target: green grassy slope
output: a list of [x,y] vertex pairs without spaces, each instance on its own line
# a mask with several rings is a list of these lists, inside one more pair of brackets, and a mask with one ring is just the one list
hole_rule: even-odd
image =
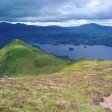
[[[78,61],[77,61],[73,64],[67,67],[63,70],[62,71],[63,77],[68,80],[69,86],[70,89],[65,93],[68,94],[72,97],[74,104],[75,105],[77,105],[77,108],[73,110],[75,111],[80,112],[111,112],[110,108],[109,107],[105,108],[103,108],[100,103],[104,101],[104,97],[107,97],[112,94],[112,61],[101,61],[89,59],[83,59]],[[71,100],[69,99],[68,99],[69,101]],[[72,112],[72,108],[73,109],[72,107],[71,112]],[[111,103],[112,105],[112,102]]]
[[[73,62],[72,63],[68,61],[62,60],[46,53],[38,48],[30,46],[23,42],[15,39],[12,43],[6,46],[0,50],[0,73],[1,77],[6,75],[21,76],[18,78],[4,78],[0,78],[0,112],[56,112],[111,112],[110,108],[104,108],[101,106],[101,102],[104,102],[104,97],[109,97],[112,92],[112,61],[101,61],[89,59],[84,59]],[[40,74],[52,74],[50,75],[38,75]],[[20,77],[22,76],[28,76],[26,77]],[[31,76],[35,75],[35,77]]]
[[55,74],[37,77],[30,78],[26,78],[18,79],[20,78],[12,79],[3,79],[5,78],[0,79],[0,91],[1,89],[0,96],[0,112],[27,112],[25,111],[32,112],[111,112],[111,110],[103,108],[100,104],[103,100],[104,96],[109,96],[112,92],[112,61],[100,61],[87,59],[85,60],[80,60],[69,66],[64,68],[61,72]]
[[27,44],[22,41],[16,39],[10,44],[6,46],[0,50],[0,76],[9,75],[9,76],[16,75],[33,75],[44,74],[56,72],[63,68],[64,67],[70,62],[66,61],[56,58],[56,57],[46,53],[38,48],[34,47],[31,46]]

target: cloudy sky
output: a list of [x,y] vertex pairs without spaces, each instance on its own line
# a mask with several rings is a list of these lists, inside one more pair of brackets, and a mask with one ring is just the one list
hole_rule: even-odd
[[17,22],[24,23],[31,25],[50,25],[69,26],[76,26],[89,23],[95,23],[103,25],[107,25],[112,26],[112,0],[0,0],[0,21],[5,21],[15,23]]

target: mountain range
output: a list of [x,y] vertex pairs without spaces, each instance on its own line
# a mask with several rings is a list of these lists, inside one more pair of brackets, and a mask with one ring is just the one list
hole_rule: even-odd
[[68,27],[50,26],[40,26],[28,25],[17,23],[19,24],[12,24],[3,22],[1,23],[0,24],[0,47],[2,47],[7,44],[11,42],[12,40],[17,38],[22,40],[28,43],[43,43],[52,44],[56,43],[67,44],[71,44],[78,45],[82,44],[87,45],[99,45],[112,46],[112,27],[106,26],[102,26],[97,24],[91,23],[93,24],[86,24],[81,26],[73,27]]

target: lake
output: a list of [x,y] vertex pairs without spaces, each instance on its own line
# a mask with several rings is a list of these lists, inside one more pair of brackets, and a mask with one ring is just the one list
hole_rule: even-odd
[[112,47],[108,47],[100,45],[88,46],[81,45],[79,46],[69,44],[65,45],[61,44],[58,45],[46,44],[32,43],[32,45],[40,47],[42,49],[47,52],[57,56],[65,56],[69,58],[70,59],[77,60],[83,58],[90,58],[104,60],[112,60]]

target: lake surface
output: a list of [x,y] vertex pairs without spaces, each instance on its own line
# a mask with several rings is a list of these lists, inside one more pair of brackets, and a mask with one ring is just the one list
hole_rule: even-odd
[[86,46],[82,45],[78,46],[69,44],[65,45],[60,44],[58,45],[46,44],[32,43],[32,45],[40,47],[40,48],[49,53],[59,56],[66,56],[70,58],[68,59],[72,59],[77,60],[83,58],[91,58],[95,59],[108,60],[112,60],[112,47],[108,47],[100,45],[90,46]]

